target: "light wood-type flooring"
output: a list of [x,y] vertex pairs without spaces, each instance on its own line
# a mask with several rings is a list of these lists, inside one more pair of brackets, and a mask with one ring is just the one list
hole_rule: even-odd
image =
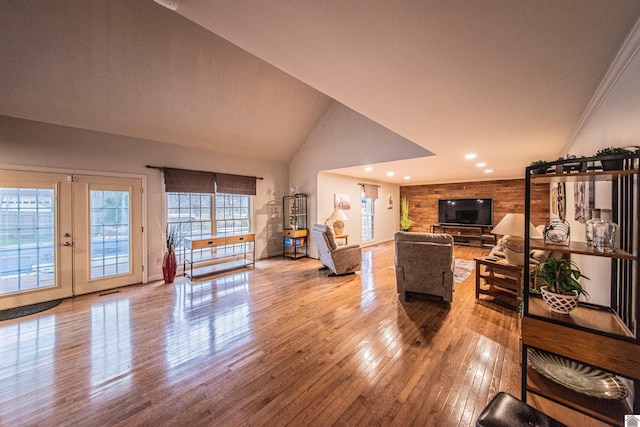
[[[47,312],[0,323],[0,425],[5,426],[166,426],[372,426],[471,426],[488,401],[500,390],[520,396],[519,340],[516,311],[475,298],[474,274],[457,286],[452,304],[416,298],[401,304],[396,291],[392,242],[364,249],[361,274],[329,278],[317,260],[276,258],[258,261],[255,267],[193,284],[181,277],[172,285],[159,283],[127,287],[105,295],[91,294],[69,299]],[[456,256],[468,259],[489,253],[486,249],[455,247]]]

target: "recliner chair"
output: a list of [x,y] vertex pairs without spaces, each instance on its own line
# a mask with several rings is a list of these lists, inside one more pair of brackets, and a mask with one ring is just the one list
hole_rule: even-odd
[[360,245],[356,244],[339,246],[336,244],[334,236],[326,225],[314,224],[311,230],[311,236],[317,247],[319,259],[325,267],[329,268],[335,275],[339,275],[348,274],[360,270],[361,264],[361,250]]
[[395,245],[395,261],[397,290],[402,301],[406,301],[408,292],[424,294],[440,297],[444,301],[452,301],[454,261],[453,252],[454,241],[452,235],[444,234],[408,232],[397,232],[394,237]]

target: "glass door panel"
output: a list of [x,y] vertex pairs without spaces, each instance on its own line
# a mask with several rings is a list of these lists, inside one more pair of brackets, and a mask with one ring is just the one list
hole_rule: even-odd
[[127,273],[131,273],[129,236],[130,232],[130,194],[126,191],[116,191],[90,190],[91,228],[91,279]]
[[66,297],[72,295],[72,252],[70,239],[71,225],[71,202],[70,191],[66,182],[66,175],[9,171],[0,171],[0,309],[15,307]]
[[141,208],[142,188],[140,179],[75,175],[73,187],[75,217],[74,228],[75,294],[83,294],[142,282],[142,239]]

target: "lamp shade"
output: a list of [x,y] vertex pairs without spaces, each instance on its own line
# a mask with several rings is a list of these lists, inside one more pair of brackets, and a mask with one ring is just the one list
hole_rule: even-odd
[[[522,237],[524,236],[524,214],[513,213],[509,213],[495,226],[491,232],[494,234],[515,236]],[[531,238],[541,238],[542,236],[540,232],[529,222],[529,233]]]
[[332,213],[327,219],[328,220],[335,221],[340,220],[344,221],[349,219],[348,218],[342,209],[336,208]]

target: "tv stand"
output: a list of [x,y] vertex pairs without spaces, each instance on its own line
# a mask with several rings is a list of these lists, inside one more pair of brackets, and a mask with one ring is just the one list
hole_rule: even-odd
[[495,246],[495,238],[489,237],[491,228],[486,226],[466,225],[457,225],[435,224],[431,226],[431,233],[443,233],[451,235],[454,239],[455,244],[475,246],[479,247],[490,246]]

